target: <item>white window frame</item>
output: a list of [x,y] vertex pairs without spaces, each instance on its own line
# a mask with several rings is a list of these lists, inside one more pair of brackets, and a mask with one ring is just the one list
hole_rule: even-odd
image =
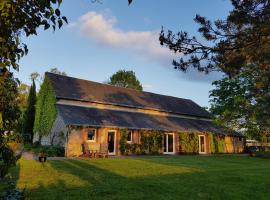
[[[163,147],[163,154],[169,154],[167,155],[174,154],[175,154],[175,134],[173,133],[166,133],[165,132],[164,137],[166,137],[166,144],[164,144],[166,148],[166,150],[165,152]],[[167,135],[173,135],[173,152],[168,152],[168,139]]]
[[[96,142],[97,138],[97,129],[93,128],[89,128],[91,129],[88,129],[87,134],[87,141],[90,142]],[[90,130],[94,130],[94,140],[89,140],[88,138],[88,134]]]
[[[114,134],[114,152],[109,152],[108,151],[108,155],[116,155],[116,143],[117,131],[115,130],[108,130],[107,133],[107,143],[108,141],[108,133],[110,132],[114,132],[115,136]],[[109,151],[109,149],[107,150]]]
[[[198,135],[199,145],[199,154],[206,154],[206,140],[206,136],[204,135]],[[203,152],[201,152],[201,142],[200,137],[204,136],[202,137],[204,137],[204,149],[205,151]]]
[[129,138],[132,140],[128,141],[129,140],[125,141],[130,144],[133,142],[133,130],[129,130],[127,131],[131,133],[131,137]]

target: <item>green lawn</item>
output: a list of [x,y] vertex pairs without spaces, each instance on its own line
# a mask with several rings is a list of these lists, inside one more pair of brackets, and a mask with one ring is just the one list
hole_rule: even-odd
[[98,199],[102,200],[125,199],[165,199],[163,200],[187,199],[269,199],[270,195],[270,159],[253,158],[247,157],[225,156],[207,157],[209,156],[145,156],[143,157],[102,159],[90,160],[66,160],[50,161],[44,164],[33,161],[20,160],[17,167],[12,169],[12,173],[18,177],[17,186],[21,188],[26,188],[29,199],[85,199]]

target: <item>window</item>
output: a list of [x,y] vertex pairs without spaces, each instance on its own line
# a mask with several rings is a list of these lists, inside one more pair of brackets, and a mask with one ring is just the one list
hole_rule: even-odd
[[242,137],[239,137],[239,141],[242,141]]
[[90,129],[89,131],[88,129],[88,133],[87,140],[94,142],[95,140],[96,142],[96,130],[94,129]]
[[130,129],[127,133],[127,143],[132,143],[132,135],[133,131],[131,130]]

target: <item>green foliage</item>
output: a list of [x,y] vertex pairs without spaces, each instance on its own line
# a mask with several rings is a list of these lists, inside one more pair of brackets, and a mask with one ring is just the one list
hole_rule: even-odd
[[211,153],[225,153],[225,136],[221,135],[220,135],[209,134],[208,136],[210,143],[210,147]]
[[25,199],[25,190],[18,189],[16,188],[16,184],[13,180],[9,179],[6,179],[5,182],[4,189],[2,193],[0,189],[0,199],[7,200],[21,200]]
[[55,146],[47,145],[43,146],[39,144],[31,144],[27,143],[29,144],[24,144],[24,150],[26,151],[30,151],[34,153],[36,155],[43,154],[49,157],[64,157],[65,155],[65,151],[64,147],[60,146]]
[[28,97],[30,89],[30,88],[27,84],[21,83],[18,88],[18,94],[19,92],[18,98],[18,102],[21,112],[24,112],[26,110],[28,101]]
[[[195,37],[190,37],[186,32],[181,31],[176,34],[169,30],[166,35],[162,29],[160,36],[160,42],[176,53],[180,53],[181,57],[179,61],[174,61],[175,67],[185,71],[189,67],[193,67],[199,70],[198,71],[207,73],[214,69],[222,70],[226,74],[233,77],[249,64],[258,64],[257,69],[261,71],[269,71],[269,68],[265,68],[265,66],[269,66],[270,62],[268,51],[270,43],[267,37],[270,33],[270,28],[264,28],[269,26],[269,21],[268,17],[270,5],[268,0],[231,0],[232,4],[232,11],[230,12],[225,20],[217,20],[212,22],[204,17],[197,14],[194,20],[200,26],[198,30],[202,37],[199,40]],[[205,42],[200,41],[202,38]]]
[[9,131],[16,129],[18,125],[18,120],[21,114],[20,109],[18,105],[18,87],[19,81],[15,78],[14,78],[12,73],[11,73],[6,72],[4,76],[0,76],[0,113],[2,113],[2,130]]
[[0,22],[1,26],[0,33],[0,44],[1,48],[0,55],[0,74],[3,70],[5,71],[8,67],[12,67],[18,71],[18,66],[17,61],[26,54],[28,53],[27,45],[21,42],[21,36],[37,35],[37,29],[40,27],[44,27],[45,30],[51,27],[54,29],[58,26],[59,30],[63,24],[63,21],[67,23],[67,18],[61,15],[59,8],[62,0],[58,0],[36,1],[32,0],[22,1],[5,0],[0,2]]
[[39,134],[40,137],[47,135],[50,133],[52,127],[57,115],[56,105],[56,100],[54,92],[51,84],[49,79],[45,76],[43,84],[41,86],[38,96],[36,105],[36,109],[34,127],[34,132]]
[[142,146],[143,145],[134,143],[132,144],[131,145],[131,153],[136,155],[140,155],[142,153],[141,148],[142,150]]
[[159,154],[163,146],[163,142],[164,132],[162,131],[152,131],[144,130],[146,131],[141,131],[141,153],[144,154]]
[[198,135],[194,133],[185,132],[181,132],[177,134],[179,135],[179,141],[181,145],[181,151],[187,153],[198,153],[199,151],[199,143]]
[[232,78],[226,77],[218,81],[213,82],[213,84],[216,88],[210,92],[211,101],[211,111],[216,117],[217,123],[237,130],[241,129],[245,130],[249,138],[254,138],[258,140],[261,140],[263,136],[267,135],[269,131],[270,123],[269,117],[268,113],[270,112],[270,102],[266,100],[268,97],[264,95],[270,92],[269,87],[265,87],[260,89],[253,83],[257,79],[264,79],[264,76],[270,76],[266,74],[260,75],[260,74],[253,65],[248,65],[247,68]]
[[35,118],[35,113],[36,95],[36,89],[35,82],[33,79],[29,94],[27,102],[27,108],[24,114],[23,132],[24,137],[24,141],[27,142],[32,142],[33,138],[33,130]]
[[127,143],[127,129],[120,129],[120,136],[121,134],[120,141],[120,151],[122,155],[126,155],[137,154],[135,155],[144,154],[159,154],[161,149],[162,149],[162,145],[164,132],[160,131],[141,131],[141,144],[137,144],[133,143],[134,144]]
[[190,36],[185,32],[181,31],[175,34],[171,30],[166,33],[162,30],[160,36],[161,45],[165,45],[171,50],[180,55],[179,61],[173,61],[175,68],[185,71],[192,66],[199,71],[207,73],[218,70],[224,72],[226,76],[223,80],[213,83],[218,87],[212,93],[214,107],[212,110],[221,117],[220,122],[234,126],[243,126],[248,129],[247,132],[253,137],[269,134],[270,120],[270,87],[270,58],[269,54],[270,42],[269,37],[270,33],[269,24],[269,14],[270,4],[268,0],[231,0],[232,4],[232,9],[225,20],[217,20],[213,22],[197,14],[195,20],[199,27],[198,31],[202,36],[205,41]]
[[120,129],[120,151],[123,156],[126,152],[126,148],[127,136],[127,129]]
[[8,145],[9,137],[9,135],[8,135],[4,137],[3,136],[2,132],[0,135],[0,170],[0,180],[5,177],[8,172],[8,171],[10,167],[15,165],[17,160],[19,159],[19,155],[18,157],[15,156],[13,151],[12,150]]
[[56,68],[51,68],[50,71],[52,73],[60,75],[67,76],[67,73],[63,71],[62,73],[59,69],[58,71],[58,68],[54,67]]
[[128,88],[136,89],[137,90],[142,91],[142,86],[139,81],[136,77],[135,72],[131,71],[120,70],[118,71],[110,77],[110,81],[107,83],[109,84],[121,87]]

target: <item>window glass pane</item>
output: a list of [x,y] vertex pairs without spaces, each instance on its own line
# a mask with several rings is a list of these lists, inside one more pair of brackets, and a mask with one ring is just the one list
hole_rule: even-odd
[[130,142],[132,141],[132,131],[128,131],[127,136],[127,141]]
[[95,131],[96,130],[92,129],[88,131],[88,140],[95,140]]
[[163,138],[164,149],[162,150],[165,152],[167,152],[167,135],[165,134]]
[[173,152],[173,135],[172,134],[168,134],[168,152]]
[[200,136],[200,148],[201,146],[200,152],[205,152],[204,138],[204,136]]

